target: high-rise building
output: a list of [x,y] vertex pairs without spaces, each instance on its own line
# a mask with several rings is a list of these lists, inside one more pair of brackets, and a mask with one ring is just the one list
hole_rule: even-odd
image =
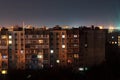
[[106,39],[105,34],[106,34],[104,29],[100,29],[96,27],[95,29],[92,25],[92,28],[82,27],[80,29],[80,65],[83,66],[93,66],[98,65],[104,62],[105,60],[105,46],[106,42],[105,44]]
[[8,69],[8,51],[9,47],[8,46],[10,42],[9,40],[9,36],[8,29],[2,28],[0,32],[0,70],[4,69]]
[[106,36],[107,34],[106,38],[107,36],[106,45],[106,59],[108,64],[111,64],[115,66],[118,65],[120,65],[120,53],[119,55],[120,51],[120,31],[116,29],[114,29],[110,30],[112,29],[108,30]]
[[34,69],[41,68],[45,66],[48,66],[50,63],[50,59],[49,61],[50,57],[50,56],[49,52],[50,54],[49,45],[49,31],[45,29],[46,30],[42,29],[36,29],[32,28],[34,29],[25,29],[25,51],[26,55],[25,53],[26,68]]
[[[57,25],[57,26],[48,29],[44,27],[43,28],[39,28],[33,27],[24,28],[17,26],[12,27],[7,29],[6,28],[2,28],[0,32],[0,69],[8,69],[6,68],[15,69],[40,69],[44,67],[65,66],[93,66],[98,65],[105,61],[106,41],[111,43],[112,44],[118,44],[119,47],[120,37],[120,36],[115,34],[115,36],[112,36],[112,42],[107,36],[107,40],[106,37],[106,30],[92,27],[92,28],[85,27],[73,28],[64,28],[64,29]],[[115,40],[115,41],[113,40],[114,38]]]
[[81,57],[80,56],[80,32],[79,28],[73,28],[71,29],[67,29],[67,37],[66,35],[67,39],[67,63],[70,65],[76,65],[74,66],[79,65],[79,61]]
[[65,30],[58,26],[55,27],[50,30],[50,58],[51,66],[56,65],[62,66],[66,66],[67,64],[67,37],[66,30]]

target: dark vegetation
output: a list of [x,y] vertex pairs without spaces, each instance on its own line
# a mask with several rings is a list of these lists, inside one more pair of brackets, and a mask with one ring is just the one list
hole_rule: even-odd
[[73,68],[59,68],[53,69],[55,68],[49,68],[38,70],[15,70],[9,71],[9,74],[4,76],[5,75],[1,75],[0,78],[1,78],[0,80],[120,80],[120,67],[119,65],[101,64],[103,65],[96,66],[88,69],[88,71],[86,71],[82,72],[73,70]]

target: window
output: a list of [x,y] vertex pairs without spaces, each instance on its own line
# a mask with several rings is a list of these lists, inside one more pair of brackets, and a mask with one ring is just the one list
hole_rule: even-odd
[[56,60],[56,63],[60,63],[60,60]]
[[53,52],[54,54],[54,50],[50,50],[51,55]]
[[40,54],[36,56],[38,57],[36,58],[42,59],[43,57],[44,56]]
[[115,43],[116,44],[117,44],[116,40]]
[[62,48],[65,48],[65,45],[62,45]]
[[120,46],[120,36],[118,36],[118,46]]
[[77,38],[77,35],[74,35],[74,38]]
[[6,35],[2,35],[1,37],[2,39],[6,39],[8,37]]
[[65,35],[62,35],[62,38],[65,38]]
[[76,44],[74,44],[74,47],[79,46]]
[[85,47],[88,47],[88,44],[85,44]]
[[111,43],[114,44],[114,42]]
[[39,43],[43,43],[43,40],[39,40]]
[[2,58],[4,59],[9,58],[5,55],[3,55]]
[[77,58],[78,60],[79,56],[78,54],[74,54],[74,58]]
[[13,41],[9,40],[9,44],[12,44],[12,42]]
[[25,53],[23,52],[25,51],[21,50],[21,54]]
[[9,35],[9,39],[12,39],[12,37],[13,36]]
[[112,36],[112,39],[114,39],[114,36]]

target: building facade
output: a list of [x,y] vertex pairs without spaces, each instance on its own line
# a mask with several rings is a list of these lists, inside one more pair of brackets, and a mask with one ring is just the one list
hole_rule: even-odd
[[[64,29],[57,25],[57,26],[48,29],[44,27],[45,28],[35,28],[37,27],[24,28],[17,26],[13,27],[9,29],[2,28],[0,32],[0,65],[1,69],[5,68],[6,70],[9,66],[10,69],[40,69],[44,67],[55,67],[61,66],[59,67],[70,66],[93,66],[98,65],[105,61],[106,41],[106,31],[103,29],[96,28],[92,27],[88,28],[89,27],[70,28],[64,28]],[[116,41],[118,42],[113,42],[119,44],[120,39],[118,35]]]
[[67,29],[67,61],[68,65],[72,65],[71,66],[73,65],[75,66],[79,65],[80,59],[80,32],[79,28],[74,28],[70,29]]
[[8,51],[9,47],[8,46],[10,42],[9,41],[9,34],[8,29],[2,28],[0,32],[0,70],[4,69],[8,69],[9,62],[8,61],[9,57],[8,59],[9,55],[8,57]]
[[66,30],[62,29],[60,28],[62,27],[57,26],[53,28],[50,30],[50,58],[51,66],[55,65],[55,66],[59,65],[60,66],[66,66],[67,64],[67,37]]
[[102,29],[100,29],[96,27],[97,28],[91,27],[93,28],[88,28],[82,27],[84,28],[80,28],[80,57],[81,55],[80,60],[80,65],[83,66],[95,66],[100,64],[104,62],[105,60],[105,46],[106,42],[105,31]]
[[32,28],[34,29],[25,29],[25,51],[26,49],[25,54],[26,52],[25,56],[26,64],[26,68],[34,69],[41,68],[45,66],[51,65],[50,64],[50,57],[49,42],[49,31],[45,29],[46,30],[42,29],[36,29]]

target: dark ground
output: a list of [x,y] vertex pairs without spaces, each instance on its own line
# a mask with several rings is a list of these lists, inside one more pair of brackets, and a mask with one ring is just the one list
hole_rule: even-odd
[[76,71],[71,69],[72,68],[68,68],[64,69],[66,68],[52,69],[53,68],[49,69],[35,70],[20,70],[14,71],[16,70],[11,71],[10,70],[8,75],[3,75],[5,76],[1,75],[0,78],[1,78],[0,80],[120,80],[120,69],[119,69],[120,67],[119,66],[115,67],[116,66],[110,66],[102,65],[100,66],[94,67],[88,70],[89,71],[81,72],[77,71],[76,73]]

